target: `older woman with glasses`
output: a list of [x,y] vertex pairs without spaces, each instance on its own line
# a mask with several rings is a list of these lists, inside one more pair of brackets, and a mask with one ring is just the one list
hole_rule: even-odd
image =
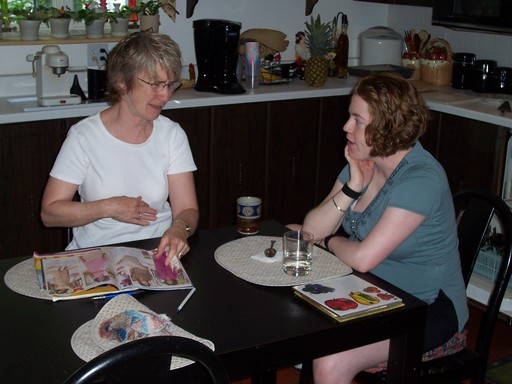
[[[73,239],[66,249],[74,249],[156,237],[162,237],[156,255],[167,254],[166,265],[175,256],[180,257],[189,251],[188,238],[196,229],[199,215],[193,175],[196,168],[185,132],[178,124],[159,114],[178,86],[182,66],[180,49],[176,43],[166,35],[148,32],[138,32],[126,37],[113,48],[108,57],[107,88],[110,107],[77,123],[71,127],[53,167],[43,196],[41,218],[47,227],[73,227]],[[77,191],[81,201],[73,200]]]

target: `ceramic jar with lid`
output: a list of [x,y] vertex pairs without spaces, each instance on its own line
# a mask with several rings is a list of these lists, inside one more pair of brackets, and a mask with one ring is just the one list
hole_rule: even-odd
[[493,69],[497,67],[497,62],[494,60],[476,60],[474,63],[474,67],[472,73],[472,89],[474,92],[483,93],[490,92],[491,74]]
[[454,53],[452,58],[453,62],[453,66],[451,84],[452,87],[458,89],[471,89],[472,81],[472,74],[476,57],[476,55],[472,53],[467,53],[463,52],[461,53]]
[[492,70],[491,74],[490,87],[490,92],[497,93],[508,94],[512,94],[512,68],[506,67],[497,67]]

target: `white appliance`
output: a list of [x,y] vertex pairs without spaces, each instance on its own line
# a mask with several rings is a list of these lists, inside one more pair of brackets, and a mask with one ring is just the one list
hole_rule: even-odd
[[387,27],[382,26],[378,26],[367,29],[359,35],[360,43],[360,65],[378,65],[382,64],[401,65],[401,59],[403,51],[403,40],[401,35],[397,32]]
[[59,46],[53,45],[46,45],[34,55],[27,55],[27,61],[32,62],[33,70],[33,75],[36,79],[36,92],[38,104],[42,106],[49,106],[73,104],[80,104],[82,101],[81,97],[70,93],[70,89],[72,84],[72,78],[68,71],[69,63],[68,56],[60,50]]

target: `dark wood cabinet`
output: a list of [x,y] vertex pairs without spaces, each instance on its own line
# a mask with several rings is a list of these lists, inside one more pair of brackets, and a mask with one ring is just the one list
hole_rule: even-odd
[[424,134],[420,138],[419,140],[424,148],[432,154],[437,159],[439,154],[440,130],[440,119],[441,115],[439,112],[429,111],[429,118],[427,124],[427,128]]
[[[167,110],[162,113],[180,124],[186,131],[198,170],[194,174],[200,210],[199,229],[232,225],[236,222],[235,201],[238,196],[250,195],[263,197],[263,219],[273,219],[283,223],[301,222],[308,211],[321,202],[331,189],[340,171],[346,163],[344,156],[346,137],[343,127],[348,117],[349,96],[329,97]],[[46,252],[63,250],[66,243],[66,230],[57,228],[45,228],[40,221],[41,198],[52,165],[70,126],[81,118],[2,125],[0,130],[0,206],[2,214],[0,221],[0,258],[29,255],[35,250]],[[500,192],[506,151],[507,129],[486,123],[432,111],[428,129],[420,141],[444,166],[453,192],[470,187],[478,187]]]
[[[210,167],[210,195],[201,197],[208,200],[210,212],[209,228],[228,225],[236,223],[236,210],[235,199],[240,196],[252,196],[263,197],[266,188],[265,181],[267,141],[267,103],[252,103],[213,107]],[[263,201],[264,217],[267,209],[265,205],[269,202]]]
[[0,258],[6,258],[27,255],[31,255],[34,250],[45,252],[63,249],[65,242],[65,231],[61,229],[49,229],[44,227],[40,219],[40,211],[42,194],[51,168],[62,143],[67,133],[67,120],[57,120],[12,124],[0,127],[0,177],[2,181],[0,185],[0,208],[2,215],[0,222]]
[[[194,173],[194,178],[196,190],[198,196],[208,196],[210,193],[210,181],[211,133],[211,107],[202,107],[200,108],[174,109],[162,111],[163,115],[180,124],[186,133],[197,169]],[[209,199],[198,199],[200,215],[198,226],[200,228],[209,228],[210,206]]]
[[506,154],[508,128],[494,125],[449,114],[431,111],[428,127],[420,142],[441,164],[445,170],[453,193],[470,188],[478,188],[490,190],[501,196]]
[[439,146],[438,159],[446,171],[450,184],[453,193],[469,188],[481,188],[489,190],[501,195],[504,167],[506,155],[507,137],[508,129],[483,122],[469,119],[449,114],[439,114]]
[[318,205],[328,194],[331,190],[341,170],[347,163],[344,153],[344,150],[347,143],[346,136],[343,127],[347,121],[349,116],[348,109],[350,101],[349,96],[328,97],[322,100],[320,125],[318,147],[317,151],[318,161],[317,181],[316,186],[315,202],[314,206]]
[[268,167],[267,173],[268,187],[265,197],[268,207],[267,213],[268,217],[286,224],[292,222],[301,223],[306,213],[315,205],[315,191],[317,180],[317,155],[319,139],[320,118],[322,99],[302,99],[270,103],[269,108]]
[[428,7],[432,7],[433,3],[433,0],[355,0],[358,1],[366,2],[381,3],[389,4],[404,5],[419,6]]

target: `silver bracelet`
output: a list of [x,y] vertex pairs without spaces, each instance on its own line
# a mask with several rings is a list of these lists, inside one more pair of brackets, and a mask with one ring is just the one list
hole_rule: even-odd
[[334,205],[337,209],[339,211],[343,213],[347,212],[345,211],[347,210],[342,210],[337,204],[335,201],[334,196],[332,197],[332,201]]

